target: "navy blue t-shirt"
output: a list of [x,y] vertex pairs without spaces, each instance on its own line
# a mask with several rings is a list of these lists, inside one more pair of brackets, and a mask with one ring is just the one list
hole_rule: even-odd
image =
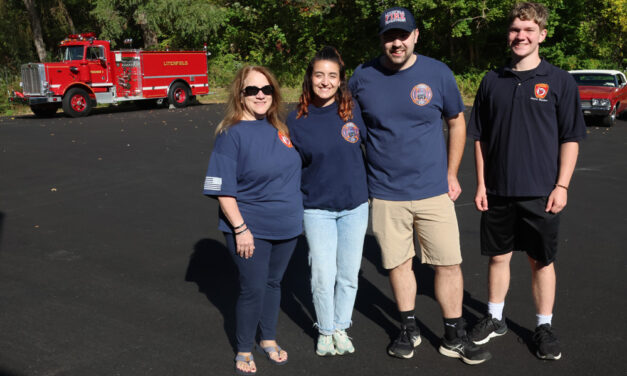
[[368,130],[366,152],[369,192],[371,197],[395,201],[417,200],[436,196],[448,192],[447,169],[447,151],[442,126],[442,117],[452,117],[463,111],[464,107],[453,73],[444,63],[422,55],[417,55],[416,62],[409,68],[399,71],[390,71],[381,65],[378,58],[357,67],[349,82],[350,90],[361,106],[363,118]]
[[353,209],[368,200],[368,193],[364,157],[360,146],[366,136],[366,130],[362,120],[359,107],[356,103],[353,112],[353,119],[346,121],[342,120],[338,114],[338,106],[336,102],[328,106],[320,108],[313,105],[308,106],[308,116],[296,119],[297,111],[290,112],[287,121],[291,138],[302,159],[303,166],[302,173],[301,189],[305,208],[320,209],[339,211]]
[[516,197],[529,196],[547,196],[552,191],[557,180],[559,159],[559,147],[561,143],[583,140],[586,135],[586,129],[580,105],[580,99],[577,84],[570,74],[542,60],[540,64],[535,70],[521,73],[504,68],[488,72],[484,77],[478,89],[468,127],[468,137],[474,140],[480,140],[484,149],[484,175],[487,193],[495,195]]
[[[302,231],[303,207],[300,189],[301,171],[301,161],[289,138],[285,137],[265,120],[241,121],[217,136],[205,180],[203,194],[210,196],[231,196],[236,198],[239,209],[247,226],[255,237],[266,239],[287,239],[300,235]],[[221,210],[219,228],[223,232],[232,232],[231,227]]]

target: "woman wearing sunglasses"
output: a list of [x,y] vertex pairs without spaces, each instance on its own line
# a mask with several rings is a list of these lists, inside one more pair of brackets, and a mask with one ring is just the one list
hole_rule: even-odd
[[301,186],[304,204],[304,227],[309,249],[309,259],[311,270],[311,285],[319,335],[315,352],[320,356],[342,355],[355,352],[354,347],[345,330],[350,326],[357,289],[365,232],[368,222],[368,196],[365,166],[361,145],[366,137],[366,131],[358,104],[352,99],[347,87],[344,62],[335,48],[325,46],[311,60],[306,71],[297,109],[289,115],[287,121],[292,140],[303,161]]
[[258,328],[261,340],[259,346],[271,362],[281,365],[287,363],[287,353],[279,347],[276,341],[276,330],[280,301],[280,283],[302,229],[302,196],[300,192],[301,164],[300,157],[291,144],[287,127],[279,118],[280,98],[278,83],[266,67],[248,66],[239,70],[232,84],[227,106],[226,115],[215,131],[217,135],[205,180],[203,194],[218,198],[220,207],[219,216],[219,229],[224,232],[227,246],[239,271],[240,291],[236,306],[236,336],[238,352],[235,361],[235,372],[242,375],[252,375],[256,373],[256,366],[251,352],[255,344],[255,336]]

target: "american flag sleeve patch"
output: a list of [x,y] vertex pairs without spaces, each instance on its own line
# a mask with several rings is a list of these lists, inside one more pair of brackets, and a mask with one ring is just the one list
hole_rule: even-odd
[[214,177],[208,176],[205,179],[204,186],[204,190],[219,191],[221,190],[222,182],[222,178],[218,177]]

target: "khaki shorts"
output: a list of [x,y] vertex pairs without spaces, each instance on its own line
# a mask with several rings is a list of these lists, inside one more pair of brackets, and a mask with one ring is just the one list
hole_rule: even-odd
[[416,255],[415,249],[417,245],[413,240],[417,237],[421,250],[421,263],[444,266],[461,264],[462,260],[459,239],[459,230],[453,202],[446,194],[421,200],[407,201],[390,201],[372,198],[372,229],[382,251],[382,261],[384,269],[392,269],[402,264]]

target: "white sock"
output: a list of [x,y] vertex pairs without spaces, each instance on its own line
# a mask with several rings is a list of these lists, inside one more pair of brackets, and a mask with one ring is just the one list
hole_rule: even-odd
[[498,320],[502,320],[502,314],[504,307],[504,301],[500,303],[498,303],[488,302],[488,313],[494,318]]
[[537,326],[544,325],[542,324],[547,324],[551,325],[552,321],[553,314],[548,315],[544,315],[536,314],[537,324]]

